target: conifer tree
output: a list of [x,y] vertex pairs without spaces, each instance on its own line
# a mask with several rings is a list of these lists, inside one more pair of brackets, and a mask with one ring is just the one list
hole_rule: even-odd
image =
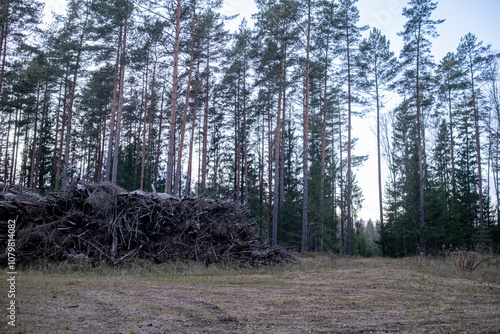
[[359,19],[359,11],[356,6],[357,0],[339,0],[338,23],[338,35],[342,42],[343,54],[346,65],[347,73],[347,111],[348,119],[347,130],[348,134],[347,145],[347,187],[346,191],[347,215],[346,253],[352,255],[353,253],[353,231],[352,208],[353,179],[352,168],[352,114],[353,94],[352,90],[354,82],[354,61],[355,57],[354,50],[361,36],[361,32],[366,28],[357,26]]
[[[382,190],[382,180],[380,130],[380,117],[382,89],[389,84],[396,74],[397,62],[393,52],[390,51],[390,43],[382,33],[379,29],[374,28],[370,33],[369,38],[362,41],[360,45],[360,52],[357,58],[357,65],[360,69],[359,75],[361,79],[359,82],[359,86],[375,99],[377,118],[377,147],[378,169],[379,199],[380,223],[381,233],[384,234],[384,220]],[[385,245],[383,240],[381,244],[382,251],[382,255],[385,256]]]
[[488,54],[491,46],[483,46],[482,42],[478,42],[475,35],[470,33],[461,38],[460,44],[458,48],[458,55],[462,65],[466,74],[464,77],[469,93],[468,97],[472,107],[474,120],[475,138],[475,145],[477,165],[478,175],[479,209],[479,221],[481,242],[484,242],[484,213],[482,173],[481,155],[480,134],[480,118],[478,98],[478,78],[486,69],[486,64],[488,60]]
[[432,12],[436,9],[437,3],[430,0],[410,0],[408,3],[409,7],[403,7],[403,15],[408,19],[404,26],[404,30],[398,34],[403,37],[404,47],[400,55],[401,60],[404,71],[402,80],[398,83],[401,91],[409,91],[412,97],[413,104],[416,109],[416,123],[418,158],[419,192],[419,220],[421,232],[420,235],[420,253],[425,254],[426,250],[426,237],[425,222],[424,199],[424,184],[425,180],[424,171],[424,155],[423,142],[426,140],[423,138],[422,87],[422,78],[425,72],[429,70],[433,65],[430,49],[431,43],[429,37],[434,38],[438,36],[435,26],[445,21],[431,19]]
[[443,107],[447,109],[449,120],[448,122],[449,126],[449,132],[450,140],[449,144],[451,167],[451,183],[452,193],[455,194],[455,164],[454,149],[455,149],[453,132],[454,126],[454,111],[458,94],[461,86],[460,82],[462,74],[459,68],[459,62],[455,54],[450,52],[443,58],[437,68],[437,74],[439,82],[439,93]]

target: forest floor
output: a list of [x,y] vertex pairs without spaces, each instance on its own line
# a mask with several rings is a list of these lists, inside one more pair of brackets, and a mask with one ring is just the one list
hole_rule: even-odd
[[[130,267],[86,269],[66,272],[63,266],[50,270],[33,268],[18,272],[16,284],[17,327],[6,326],[4,315],[0,330],[11,333],[274,333],[500,333],[500,259],[482,263],[472,274],[459,274],[447,264],[440,265],[439,260],[365,258],[347,258],[322,255],[300,256],[301,264],[259,269],[218,266],[205,267],[194,264],[155,265],[140,261]],[[7,291],[6,279],[1,279],[0,290]]]

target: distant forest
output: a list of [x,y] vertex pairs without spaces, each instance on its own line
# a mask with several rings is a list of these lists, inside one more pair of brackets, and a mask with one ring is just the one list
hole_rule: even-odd
[[[262,239],[272,245],[282,245],[298,251],[329,252],[348,254],[395,256],[435,254],[445,249],[500,249],[500,123],[499,58],[479,37],[469,33],[461,38],[459,45],[442,59],[434,59],[430,52],[443,20],[430,19],[438,3],[430,0],[409,0],[402,13],[407,20],[399,33],[404,43],[403,50],[392,50],[382,31],[360,25],[356,0],[255,0],[258,9],[251,29],[244,20],[234,34],[227,29],[227,22],[236,19],[219,14],[223,0],[67,0],[66,15],[56,15],[49,25],[42,24],[44,5],[34,0],[5,0],[0,7],[0,183],[16,184],[46,192],[64,189],[77,183],[111,182],[126,189],[163,192],[179,196],[201,196],[231,200],[246,205]],[[354,155],[358,134],[352,124],[352,116],[375,115],[379,168],[372,173],[379,183],[380,216],[366,225],[357,219],[364,198],[355,171],[368,157]],[[388,93],[396,96],[397,106],[386,107]],[[380,169],[383,160],[389,166],[388,171]]]

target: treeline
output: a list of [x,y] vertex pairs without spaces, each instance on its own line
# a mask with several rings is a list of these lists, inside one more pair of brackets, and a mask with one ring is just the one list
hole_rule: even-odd
[[[257,0],[254,29],[243,21],[235,33],[229,32],[225,24],[236,18],[220,15],[221,0],[97,0],[68,0],[66,15],[56,15],[49,26],[41,25],[43,5],[33,0],[12,0],[3,2],[0,20],[0,108],[0,182],[14,183],[44,191],[62,189],[72,182],[111,182],[127,189],[165,192],[181,196],[200,195],[246,202],[259,225],[261,237],[273,245],[280,244],[304,251],[331,251],[351,254],[399,256],[439,251],[444,247],[472,248],[479,245],[500,248],[500,181],[500,105],[498,87],[498,58],[471,33],[463,37],[458,48],[436,63],[430,53],[440,20],[431,20],[431,14],[438,4],[429,0],[410,0],[402,13],[408,20],[400,32],[405,44],[397,58],[381,30],[373,29],[365,39],[355,0]],[[354,155],[356,128],[351,127],[353,115],[376,115],[379,169],[372,174],[379,179],[380,216],[375,228],[356,222],[364,198],[354,172],[368,157]],[[398,107],[384,110],[385,93],[398,94]],[[389,182],[382,184],[381,160],[385,158],[389,168]]]

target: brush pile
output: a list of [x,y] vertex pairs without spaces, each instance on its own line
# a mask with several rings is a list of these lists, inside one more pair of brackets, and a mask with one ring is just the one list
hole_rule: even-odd
[[247,211],[245,207],[234,202],[199,198],[186,198],[180,199],[163,194],[152,194],[139,191],[128,192],[108,182],[93,185],[73,187],[69,190],[51,193],[45,197],[21,187],[0,186],[0,256],[5,264],[8,220],[16,220],[16,258],[18,263],[43,259],[54,261],[82,258],[92,261],[104,261],[115,264],[132,257],[149,259],[158,263],[181,259],[192,260],[208,264],[229,260],[240,260],[256,266],[276,264],[297,261],[292,255],[282,248],[265,245],[258,240],[255,230],[255,223],[247,218]]

